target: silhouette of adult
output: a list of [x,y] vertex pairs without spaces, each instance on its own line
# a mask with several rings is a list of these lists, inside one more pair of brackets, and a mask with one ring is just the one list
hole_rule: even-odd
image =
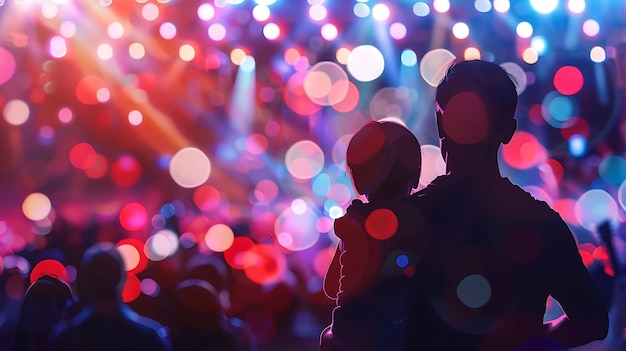
[[107,242],[92,245],[84,254],[80,263],[77,277],[79,302],[81,309],[70,319],[62,323],[58,328],[52,341],[52,349],[62,351],[71,350],[118,351],[157,350],[171,350],[171,346],[165,329],[156,322],[135,313],[122,301],[121,292],[125,282],[126,274],[122,258],[114,245]]
[[347,351],[400,350],[404,348],[407,302],[409,295],[408,277],[414,273],[428,238],[427,232],[420,225],[420,218],[406,200],[412,189],[417,187],[421,168],[420,144],[414,135],[402,125],[392,122],[368,122],[351,139],[346,152],[346,161],[356,191],[366,196],[368,201],[354,200],[341,218],[336,219],[334,224],[335,232],[340,240],[324,281],[324,292],[338,303],[333,312],[332,325],[322,332],[320,348],[325,351]]
[[179,283],[174,292],[173,311],[175,323],[172,327],[172,339],[174,350],[203,351],[246,351],[250,350],[247,340],[241,338],[236,330],[232,328],[222,306],[216,289],[208,282],[198,279],[189,279]]
[[[453,64],[436,90],[436,115],[442,155],[446,163],[446,174],[437,178],[426,188],[410,196],[412,203],[419,208],[432,226],[433,236],[427,260],[428,273],[420,277],[418,294],[409,323],[410,350],[561,350],[605,337],[607,332],[607,312],[581,259],[574,237],[565,222],[544,202],[536,199],[501,175],[498,166],[498,152],[500,145],[510,141],[518,125],[514,115],[517,103],[516,87],[509,75],[498,64],[477,60]],[[547,299],[550,295],[559,302],[568,317],[556,326],[544,325],[543,320]]]
[[54,277],[48,275],[44,275],[31,284],[25,293],[21,308],[20,315],[17,324],[15,347],[15,351],[25,351],[48,350],[51,334],[53,329],[63,318],[73,303],[73,298],[71,290],[68,284]]

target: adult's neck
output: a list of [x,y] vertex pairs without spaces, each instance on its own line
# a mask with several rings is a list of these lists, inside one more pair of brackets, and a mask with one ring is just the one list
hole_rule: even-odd
[[456,178],[471,178],[480,181],[491,182],[502,178],[502,177],[500,172],[496,153],[493,157],[484,158],[481,162],[476,162],[476,160],[460,159],[455,160],[450,158],[446,168],[447,174]]

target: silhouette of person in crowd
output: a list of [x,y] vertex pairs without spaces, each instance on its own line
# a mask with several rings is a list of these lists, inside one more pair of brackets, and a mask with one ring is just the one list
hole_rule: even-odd
[[132,311],[122,300],[121,294],[126,278],[126,273],[122,259],[113,243],[103,242],[92,246],[84,253],[78,270],[77,283],[80,310],[71,318],[61,323],[54,333],[52,344],[52,349],[61,351],[70,350],[94,350],[98,351],[147,350],[145,351],[172,350],[167,332],[161,325],[152,320],[141,316]]
[[418,184],[421,168],[421,149],[417,138],[402,125],[392,122],[373,122],[368,123],[355,133],[347,146],[346,161],[356,191],[366,197],[368,201],[354,200],[341,218],[336,219],[334,224],[335,232],[340,240],[324,281],[324,288],[326,295],[335,300],[337,305],[332,314],[332,324],[322,332],[320,344],[322,350],[398,350],[403,348],[407,309],[405,303],[410,295],[407,288],[408,276],[413,275],[428,236],[425,231],[417,232],[420,227],[420,216],[406,201],[408,195]]
[[[561,350],[604,338],[607,332],[607,311],[583,263],[573,234],[561,217],[544,202],[536,199],[501,175],[498,166],[498,151],[501,144],[508,144],[518,126],[514,116],[517,103],[516,86],[506,71],[496,64],[479,60],[459,62],[451,66],[436,91],[436,116],[442,156],[446,162],[446,174],[438,177],[426,188],[410,196],[410,200],[428,220],[433,233],[426,265],[427,271],[415,284],[418,288],[409,321],[408,342],[410,350]],[[553,327],[543,321],[548,296],[557,300],[568,317]]]
[[71,290],[68,284],[50,275],[43,275],[29,286],[24,296],[21,307],[20,316],[17,323],[15,346],[15,351],[25,351],[48,350],[50,342],[50,337],[53,329],[64,317],[74,302]]
[[208,282],[198,279],[189,279],[179,283],[175,290],[173,304],[174,324],[172,328],[172,342],[175,350],[204,351],[246,351],[251,350],[247,344],[231,326],[221,304],[217,290]]

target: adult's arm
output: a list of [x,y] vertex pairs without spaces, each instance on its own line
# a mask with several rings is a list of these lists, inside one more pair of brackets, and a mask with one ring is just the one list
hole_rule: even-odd
[[567,347],[573,347],[583,345],[596,340],[604,339],[607,334],[609,322],[607,310],[603,303],[587,269],[583,263],[572,233],[564,222],[559,217],[554,226],[554,230],[551,234],[552,241],[549,246],[551,262],[547,269],[551,272],[548,278],[551,296],[557,300],[565,312],[566,317],[560,322],[548,328],[548,336],[558,341]]

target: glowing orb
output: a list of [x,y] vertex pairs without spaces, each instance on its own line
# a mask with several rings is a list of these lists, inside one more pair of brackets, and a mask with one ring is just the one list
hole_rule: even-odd
[[516,87],[517,95],[520,95],[525,89],[527,85],[527,79],[525,71],[517,64],[512,62],[507,62],[500,65],[507,73],[514,77],[514,82]]
[[434,87],[438,86],[438,85],[444,77],[448,69],[456,58],[451,52],[445,49],[434,49],[425,54],[420,62],[420,73],[423,79],[430,85]]
[[338,64],[328,61],[323,61],[316,64],[309,69],[304,78],[303,86],[305,92],[310,99],[317,104],[324,106],[332,105],[342,101],[348,95],[349,83],[347,74]]
[[172,158],[169,165],[169,172],[171,177],[178,185],[184,188],[194,188],[200,186],[208,180],[211,170],[211,164],[209,159],[203,151],[193,147],[189,147],[181,149]]
[[30,220],[37,221],[45,219],[50,213],[52,209],[51,201],[45,194],[39,193],[32,193],[23,200],[22,206],[22,210],[25,216]]
[[356,79],[363,82],[368,82],[374,80],[382,75],[385,65],[385,60],[380,50],[374,46],[370,45],[362,45],[354,48],[348,56],[347,65],[348,72]]
[[473,274],[466,277],[460,281],[457,287],[457,296],[462,303],[471,308],[479,308],[485,305],[490,300],[492,292],[491,290],[491,286],[484,276],[477,274]]
[[0,85],[6,83],[14,75],[16,68],[16,62],[14,56],[9,51],[2,47],[0,47],[0,62],[3,62],[0,66]]
[[205,242],[208,248],[215,252],[223,252],[230,248],[234,241],[234,233],[232,229],[228,226],[224,224],[214,224],[207,232],[205,238]]
[[324,154],[321,148],[315,143],[309,140],[304,140],[294,143],[287,151],[285,157],[285,164],[289,172],[294,178],[302,180],[307,180],[312,178],[321,172],[324,166]]
[[419,186],[421,188],[426,187],[433,180],[437,177],[445,174],[446,170],[446,165],[444,160],[441,154],[441,150],[438,146],[426,144],[421,146],[422,160],[422,170],[420,175]]
[[575,213],[578,220],[584,228],[595,231],[599,225],[608,220],[614,224],[618,223],[618,207],[616,202],[608,192],[600,189],[592,189],[587,191],[577,199],[575,207]]
[[281,212],[276,219],[274,226],[274,230],[278,243],[282,246],[292,251],[299,251],[308,249],[317,243],[320,234],[315,227],[318,217],[309,207],[300,213],[295,213],[290,206]]
[[3,116],[7,123],[14,126],[18,126],[22,125],[28,121],[30,114],[30,109],[28,105],[24,101],[20,100],[9,100],[5,105],[3,109]]

